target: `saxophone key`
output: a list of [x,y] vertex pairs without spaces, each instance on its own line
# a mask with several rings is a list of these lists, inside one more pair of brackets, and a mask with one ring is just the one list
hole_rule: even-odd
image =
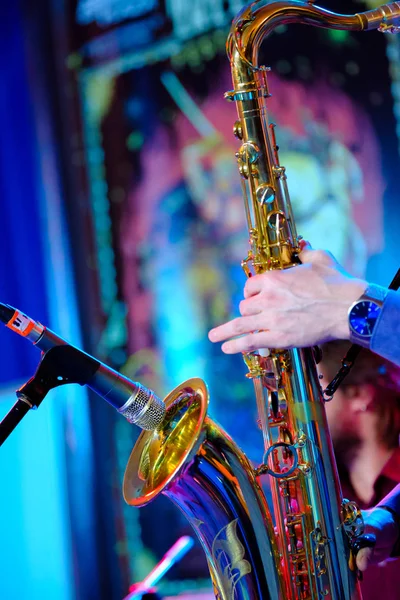
[[272,170],[274,174],[277,179],[286,179],[286,168],[283,166],[279,166],[274,166],[272,169]]
[[243,138],[243,129],[242,124],[240,120],[237,120],[234,124],[233,129],[233,133],[236,138],[240,140],[244,139]]
[[275,199],[275,191],[273,187],[267,184],[261,184],[256,190],[256,196],[258,201],[261,206],[267,205],[273,203]]

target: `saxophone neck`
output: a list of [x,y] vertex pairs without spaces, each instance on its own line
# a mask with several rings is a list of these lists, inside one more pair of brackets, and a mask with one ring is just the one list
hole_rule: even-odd
[[300,23],[328,29],[356,31],[378,29],[384,32],[397,33],[400,29],[400,2],[393,2],[365,12],[352,15],[337,14],[315,5],[313,0],[305,1],[290,0],[268,3],[264,0],[257,0],[241,11],[233,21],[227,44],[227,50],[232,66],[243,79],[245,70],[250,78],[258,69],[258,54],[261,43],[279,26],[294,23]]

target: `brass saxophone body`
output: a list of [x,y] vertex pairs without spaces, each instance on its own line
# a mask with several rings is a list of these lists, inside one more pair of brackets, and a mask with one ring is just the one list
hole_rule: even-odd
[[[342,498],[313,351],[309,349],[279,350],[245,354],[249,377],[253,380],[264,444],[263,463],[255,470],[243,453],[222,429],[207,416],[208,393],[204,382],[195,378],[184,383],[166,398],[166,419],[156,431],[143,433],[133,449],[124,478],[124,497],[131,505],[142,506],[162,492],[176,503],[191,523],[205,551],[216,597],[221,600],[347,600],[361,598],[350,550],[352,538],[362,533],[362,518],[356,506]],[[233,22],[227,45],[234,88],[225,96],[236,103],[238,116],[233,130],[241,145],[236,155],[241,178],[250,240],[250,250],[243,263],[244,272],[259,274],[269,270],[295,267],[298,262],[299,243],[288,192],[285,169],[280,165],[274,127],[268,121],[265,99],[269,96],[266,67],[258,66],[258,53],[261,43],[279,24],[300,23],[333,29],[397,31],[400,23],[400,1],[363,13],[349,16],[333,14],[308,2],[294,1],[255,2],[243,9]],[[273,501],[273,519],[260,484],[260,477],[270,477]]]

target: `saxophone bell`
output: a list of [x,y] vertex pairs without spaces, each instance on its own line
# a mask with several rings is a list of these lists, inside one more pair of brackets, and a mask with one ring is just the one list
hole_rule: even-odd
[[206,555],[216,597],[221,600],[257,598],[265,600],[284,600],[283,582],[278,553],[272,521],[264,496],[254,471],[247,458],[226,433],[207,416],[209,396],[205,383],[199,379],[191,379],[172,391],[164,401],[167,408],[163,424],[154,432],[143,432],[138,439],[129,459],[124,478],[123,491],[125,501],[132,506],[143,506],[162,493],[171,499],[182,511],[194,529]]

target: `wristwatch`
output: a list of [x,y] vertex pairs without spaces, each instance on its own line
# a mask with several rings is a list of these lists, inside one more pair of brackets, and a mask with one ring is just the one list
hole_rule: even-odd
[[370,348],[371,339],[387,293],[386,289],[378,285],[370,284],[360,298],[352,304],[349,310],[348,318],[350,333],[350,341],[366,348]]

